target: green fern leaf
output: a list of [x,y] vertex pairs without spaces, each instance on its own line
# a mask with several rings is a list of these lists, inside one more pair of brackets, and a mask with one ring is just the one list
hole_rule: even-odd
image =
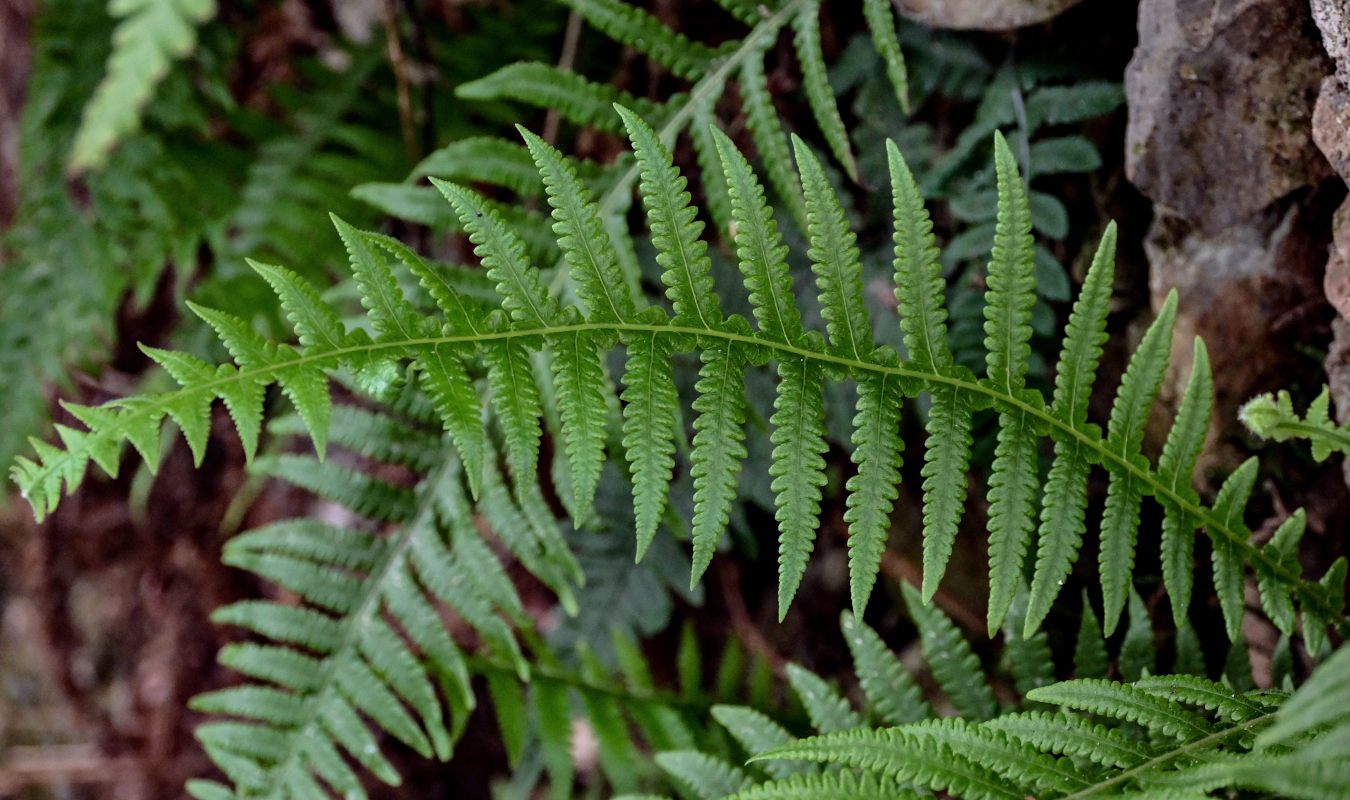
[[1258,750],[1270,751],[1275,745],[1290,744],[1297,737],[1334,722],[1344,730],[1346,710],[1350,705],[1350,650],[1342,647],[1314,671],[1308,680],[1290,700],[1283,704],[1274,723],[1257,737],[1256,746]]
[[[792,742],[795,738],[770,717],[753,709],[742,706],[714,705],[711,709],[711,716],[730,733],[751,758]],[[781,779],[804,772],[803,766],[786,761],[772,760],[763,764],[764,768],[773,778]]]
[[[1244,611],[1243,572],[1243,559],[1237,543],[1216,530],[1211,532],[1214,586],[1225,621],[1230,641],[1236,641],[1241,629],[1241,622]],[[1227,530],[1240,534],[1246,533],[1247,529],[1242,520],[1242,514],[1255,482],[1258,466],[1256,458],[1252,456],[1226,479],[1214,501],[1213,512],[1216,520]]]
[[1266,715],[1269,709],[1227,686],[1195,676],[1183,675],[1164,675],[1143,678],[1133,682],[1134,687],[1164,699],[1201,707],[1217,712],[1219,717],[1239,723]]
[[1015,745],[1002,735],[965,724],[963,720],[948,719],[922,722],[900,728],[853,731],[804,739],[758,756],[756,760],[768,758],[797,758],[845,765],[884,775],[903,783],[910,783],[971,800],[996,799],[1019,800],[1029,793],[1018,781],[997,774],[980,761],[1020,766],[1019,773],[1041,777],[1054,771],[1047,758],[1038,756],[1028,747]]
[[1306,438],[1310,441],[1314,458],[1321,462],[1332,452],[1350,453],[1350,432],[1335,425],[1329,417],[1329,389],[1325,388],[1310,404],[1306,417],[1301,419],[1293,409],[1291,398],[1286,390],[1273,395],[1262,395],[1248,401],[1239,412],[1239,418],[1258,436],[1284,442],[1292,437]]
[[988,378],[991,384],[1010,396],[1016,396],[1022,387],[1030,353],[1030,314],[1035,300],[1033,271],[1034,259],[1030,220],[1025,187],[1017,171],[1015,158],[1001,134],[995,133],[995,158],[998,186],[998,220],[988,272],[984,327]]
[[919,800],[925,796],[913,790],[897,786],[893,780],[867,772],[857,774],[847,771],[832,773],[794,776],[785,780],[765,782],[730,796],[727,800],[816,800],[829,797],[850,798],[854,800]]
[[923,470],[924,562],[922,595],[927,603],[937,589],[948,562],[966,500],[967,471],[973,440],[971,433],[973,405],[970,395],[953,384],[941,384],[932,389],[932,404],[926,429],[928,435]]
[[539,170],[529,151],[517,144],[491,136],[474,136],[452,142],[430,153],[415,166],[409,176],[409,181],[432,176],[462,184],[489,183],[507,188],[522,196],[538,196],[544,187]]
[[773,43],[773,38],[767,37],[758,40],[759,50],[743,59],[739,80],[740,91],[743,97],[747,123],[769,183],[781,202],[787,207],[790,217],[799,230],[805,232],[808,228],[807,216],[800,185],[791,168],[792,154],[789,140],[773,102],[764,70],[763,54]]
[[[1167,367],[1176,310],[1176,296],[1174,291],[1169,296],[1132,356],[1113,403],[1106,444],[1108,450],[1126,463],[1148,467],[1140,449],[1151,406]],[[1101,543],[1099,557],[1099,573],[1103,589],[1103,618],[1105,635],[1110,636],[1115,629],[1128,596],[1129,576],[1133,574],[1134,554],[1144,484],[1131,472],[1119,470],[1111,472],[1105,509],[1101,526]]]
[[602,360],[609,343],[602,340],[603,334],[585,331],[575,331],[547,338],[554,357],[551,362],[554,373],[555,389],[562,422],[562,436],[571,471],[573,497],[571,507],[577,520],[583,520],[590,516],[591,506],[603,464],[606,433],[608,384]]
[[[612,113],[615,104],[634,109],[642,118],[655,119],[662,116],[662,106],[618,90],[608,84],[593,82],[575,72],[536,62],[515,62],[486,76],[457,86],[454,92],[458,98],[470,100],[517,100],[543,109],[556,110],[565,119],[578,125],[589,126],[608,133],[622,135],[625,129]],[[681,98],[677,94],[667,101],[676,105]]]
[[617,261],[617,257],[599,216],[598,207],[570,164],[560,153],[534,134],[518,126],[543,179],[553,211],[554,231],[571,271],[578,295],[585,302],[588,320],[600,322],[627,322],[633,316],[633,304]]
[[696,389],[699,396],[693,403],[693,410],[699,414],[694,423],[695,432],[691,462],[695,507],[692,536],[694,548],[691,578],[691,586],[695,585],[707,567],[728,520],[730,505],[736,490],[736,476],[747,451],[743,445],[745,414],[745,388],[743,382],[745,354],[741,346],[733,342],[708,347],[701,352],[702,367]]
[[678,398],[673,381],[671,358],[673,347],[672,337],[652,332],[628,335],[624,339],[628,360],[623,381],[626,387],[621,397],[624,404],[623,447],[632,472],[636,540],[636,559],[640,561],[652,542],[666,500],[667,490],[674,465],[676,418]]
[[750,787],[752,781],[743,771],[721,760],[697,751],[675,751],[656,754],[655,761],[676,783],[690,794],[702,800],[720,800]]
[[952,361],[946,340],[947,313],[943,298],[945,287],[931,221],[914,177],[895,143],[888,139],[886,146],[891,179],[895,223],[894,250],[895,295],[899,305],[900,323],[908,356],[922,371],[937,374],[951,367]]
[[[1159,460],[1158,477],[1172,493],[1188,501],[1194,502],[1199,499],[1191,485],[1191,477],[1209,427],[1209,419],[1214,399],[1214,389],[1207,351],[1202,340],[1196,337],[1191,373],[1176,417]],[[1190,602],[1193,573],[1194,533],[1201,523],[1170,499],[1161,499],[1165,514],[1162,529],[1162,566],[1164,583],[1171,601],[1173,620],[1185,619]]]
[[809,220],[808,231],[811,245],[808,252],[817,281],[821,305],[832,353],[860,361],[866,360],[873,350],[871,325],[862,297],[862,279],[855,234],[850,230],[842,209],[817,160],[805,143],[794,136],[792,142],[802,182]]
[[293,454],[260,456],[253,464],[257,472],[280,478],[347,507],[368,518],[391,521],[403,519],[410,515],[415,502],[410,491],[373,477],[366,473],[342,466],[330,461],[317,461],[310,457]]
[[820,510],[821,487],[826,483],[823,454],[827,448],[824,438],[823,369],[807,359],[780,355],[779,378],[771,440],[775,446],[770,470],[780,532],[778,609],[781,622],[799,585],[813,544]]
[[486,314],[471,303],[462,295],[444,269],[433,266],[401,241],[382,234],[366,231],[361,234],[367,241],[382,248],[397,258],[415,275],[442,312],[446,332],[457,335],[479,335]]
[[[1293,602],[1286,587],[1281,584],[1279,576],[1261,560],[1256,559],[1252,562],[1257,576],[1259,593],[1264,611],[1277,628],[1287,635],[1294,635],[1296,621]],[[1281,524],[1263,550],[1276,563],[1295,576],[1301,576],[1301,565],[1298,559],[1298,545],[1306,526],[1306,515],[1303,509],[1298,509]]]
[[215,0],[112,0],[108,6],[108,13],[119,20],[112,34],[112,51],[108,59],[106,75],[85,107],[70,155],[70,170],[76,173],[103,166],[110,152],[120,140],[140,127],[142,111],[153,95],[156,85],[166,77],[172,62],[190,54],[198,44],[196,27],[209,21],[218,12]]
[[802,85],[809,104],[825,138],[838,161],[844,166],[850,178],[856,182],[859,178],[856,161],[829,82],[821,48],[819,24],[820,0],[805,0],[791,22],[795,32],[793,40],[802,70]]
[[[222,365],[217,368],[216,380],[220,382],[218,393],[224,401],[234,423],[244,449],[246,459],[250,464],[256,451],[261,427],[264,393],[264,386],[255,380],[234,380],[238,372],[234,366]],[[274,359],[268,350],[267,342],[246,328],[240,320],[227,314],[193,304],[189,301],[187,306],[215,330],[241,368],[265,365]]]
[[700,175],[704,177],[702,184],[704,199],[704,207],[718,233],[727,238],[734,232],[731,199],[724,181],[714,177],[723,173],[722,162],[713,133],[721,130],[716,114],[716,108],[725,90],[725,83],[718,81],[712,90],[704,94],[695,95],[690,101],[691,119],[688,131],[693,147]]
[[628,729],[628,724],[621,714],[616,700],[605,693],[583,688],[581,695],[592,729],[595,733],[599,747],[599,758],[602,769],[615,789],[620,792],[630,792],[635,790],[638,782],[639,755]]
[[325,350],[335,350],[343,346],[347,336],[345,328],[335,312],[321,300],[317,292],[297,274],[282,267],[263,264],[249,259],[248,264],[270,284],[280,299],[282,306],[298,336],[300,344],[307,348],[317,348]]
[[[1079,439],[1066,437],[1056,439],[1054,461],[1046,481],[1038,539],[1035,575],[1032,581],[1024,631],[1029,636],[1042,622],[1077,556],[1084,528],[1090,453]],[[1113,281],[1116,230],[1113,222],[1107,227],[1069,319],[1056,374],[1051,414],[1076,429],[1084,429],[1091,388],[1106,337],[1105,324]]]
[[895,20],[889,3],[884,0],[864,0],[863,11],[872,35],[872,40],[886,67],[887,76],[890,81],[901,110],[907,115],[911,112],[908,83],[908,73],[902,51],[896,35]]
[[[210,411],[214,395],[211,391],[179,391],[165,406],[166,413],[177,423],[193,454],[194,464],[200,467],[210,431]],[[141,350],[162,367],[184,388],[200,385],[214,378],[217,373],[216,368],[187,353],[163,350],[141,345]]]
[[461,458],[472,495],[476,498],[480,492],[486,446],[486,433],[483,425],[480,397],[465,367],[464,360],[472,355],[467,348],[450,345],[434,345],[419,355],[416,364],[424,385],[443,422]]
[[1030,413],[1020,409],[1001,413],[994,460],[989,481],[989,521],[990,595],[987,624],[991,638],[1001,626],[1022,581],[1022,568],[1034,523],[1032,517],[1039,485],[1037,459],[1039,444],[1036,434],[1037,423]]
[[640,190],[645,204],[653,243],[657,250],[656,260],[664,270],[662,276],[675,313],[675,324],[691,325],[712,331],[722,326],[722,318],[706,253],[707,245],[699,235],[704,227],[696,218],[696,211],[691,205],[686,180],[674,166],[670,152],[648,125],[633,112],[621,106],[616,106],[624,122],[641,168]]
[[848,525],[850,592],[854,615],[862,614],[875,581],[890,526],[889,515],[899,490],[902,443],[899,433],[902,395],[898,378],[883,374],[858,377],[858,411],[854,418],[853,459],[859,470],[847,483],[848,497],[844,520]]
[[1033,630],[1029,635],[1024,635],[1028,593],[1025,582],[1017,593],[1003,624],[1004,648],[1000,658],[1001,666],[1012,675],[1017,692],[1022,696],[1030,689],[1054,683],[1056,672],[1048,636],[1044,631]]
[[362,305],[367,309],[370,320],[382,341],[414,340],[419,335],[418,314],[404,296],[391,269],[375,252],[361,233],[337,216],[332,214],[333,222],[346,247],[361,296]]
[[1117,660],[1117,664],[1122,680],[1129,682],[1137,682],[1144,674],[1153,674],[1156,670],[1156,654],[1153,642],[1154,634],[1150,617],[1142,597],[1132,587],[1130,591],[1129,604],[1129,624],[1125,634]]
[[848,612],[841,614],[841,629],[854,661],[856,673],[873,713],[890,725],[902,725],[930,717],[932,713],[920,689],[892,651],[887,648],[875,631]]
[[1032,744],[1038,751],[1054,753],[1084,759],[1106,767],[1131,768],[1152,758],[1154,753],[1148,745],[1126,735],[1119,730],[1088,722],[1082,718],[1068,713],[1023,712],[1005,715],[985,723],[985,728],[1001,731],[1018,740]]
[[549,296],[536,268],[531,266],[519,240],[492,209],[484,205],[477,195],[459,186],[432,178],[432,182],[455,208],[476,247],[475,252],[481,259],[503,300],[503,307],[513,320],[538,327],[546,327],[557,314],[557,301]]
[[673,31],[649,13],[619,0],[561,0],[564,4],[581,14],[593,25],[612,38],[637,49],[685,80],[696,81],[707,72],[718,52]]
[[938,683],[963,719],[979,722],[996,716],[998,706],[991,689],[980,677],[983,673],[978,660],[968,643],[948,617],[936,608],[923,602],[918,591],[906,583],[901,586],[906,606],[919,631],[924,658]]
[[1079,630],[1075,645],[1074,660],[1074,675],[1079,678],[1105,678],[1108,667],[1108,656],[1101,625],[1084,591]]
[[531,351],[523,339],[513,338],[486,342],[481,345],[482,356],[489,369],[488,376],[496,419],[501,429],[506,445],[506,456],[517,490],[521,492],[534,482],[541,432],[539,420],[542,413],[538,387],[534,380],[530,363]]
[[797,308],[786,261],[788,248],[782,244],[772,212],[765,201],[764,191],[745,158],[725,134],[714,128],[712,135],[720,158],[730,200],[735,229],[734,239],[740,267],[761,336],[785,344],[795,343],[803,334],[801,315]]
[[1161,735],[1186,740],[1206,736],[1213,730],[1204,718],[1181,707],[1177,702],[1165,700],[1133,686],[1097,679],[1078,679],[1040,688],[1028,694],[1028,699],[1046,703],[1062,705],[1086,712],[1137,723]]
[[818,733],[832,733],[862,727],[865,723],[863,719],[836,690],[814,673],[794,663],[789,663],[786,667],[789,684],[807,712],[813,727]]

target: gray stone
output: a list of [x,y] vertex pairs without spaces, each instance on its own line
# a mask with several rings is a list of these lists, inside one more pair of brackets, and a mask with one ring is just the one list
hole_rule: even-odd
[[1335,62],[1337,74],[1343,84],[1350,86],[1350,7],[1345,0],[1311,0],[1311,13],[1322,35],[1323,47]]
[[1327,76],[1323,81],[1314,112],[1312,133],[1314,141],[1334,170],[1344,180],[1350,182],[1350,89],[1335,76]]
[[[1052,18],[1081,0],[894,0],[900,12],[907,17],[930,27],[951,29],[1008,30],[1041,23]],[[1116,0],[1100,0],[1104,2],[1113,2]]]
[[1318,40],[1309,32],[1307,3],[1296,0],[1142,0],[1139,11],[1139,45],[1126,73],[1125,86],[1129,111],[1126,160],[1127,176],[1160,210],[1182,218],[1210,237],[1244,221],[1294,190],[1318,183],[1329,171],[1311,136],[1313,106],[1323,78],[1332,68]]

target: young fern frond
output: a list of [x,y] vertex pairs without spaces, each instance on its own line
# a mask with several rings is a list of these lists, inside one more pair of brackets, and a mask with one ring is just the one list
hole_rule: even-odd
[[[637,150],[642,194],[672,312],[617,289],[618,241],[597,229],[585,198],[551,152],[530,138],[553,196],[565,262],[575,272],[583,307],[562,306],[505,220],[473,192],[444,181],[436,185],[457,211],[500,298],[499,308],[466,299],[445,276],[394,243],[339,224],[376,335],[344,330],[288,272],[262,266],[303,338],[298,348],[268,341],[228,315],[202,308],[198,312],[215,328],[238,364],[215,367],[181,354],[153,353],[183,385],[181,390],[75,411],[90,430],[62,429],[64,449],[44,444],[12,472],[39,515],[52,510],[64,489],[77,484],[89,460],[115,471],[120,441],[131,440],[153,464],[155,432],[166,415],[176,418],[198,451],[211,399],[224,398],[250,454],[257,447],[264,385],[278,383],[321,445],[329,411],[326,371],[346,366],[367,386],[389,385],[407,362],[415,365],[472,473],[470,487],[492,470],[470,376],[487,373],[489,415],[499,429],[518,498],[535,492],[542,415],[557,420],[567,467],[554,468],[560,495],[582,516],[596,488],[615,400],[602,362],[618,340],[629,351],[623,401],[625,456],[633,471],[638,551],[646,550],[665,506],[679,420],[671,360],[679,353],[696,353],[702,364],[693,402],[693,582],[705,571],[728,520],[745,448],[746,366],[775,360],[780,378],[773,424],[773,487],[780,525],[780,611],[786,611],[811,549],[823,477],[822,395],[828,382],[856,379],[862,400],[855,422],[857,476],[848,481],[852,600],[860,610],[876,574],[899,457],[899,396],[931,395],[924,469],[926,597],[935,590],[962,512],[974,410],[991,406],[997,411],[999,445],[989,482],[992,586],[989,624],[998,630],[1022,583],[1023,562],[1038,515],[1048,525],[1023,631],[1032,630],[1058,593],[1058,582],[1087,526],[1079,514],[1083,462],[1099,463],[1111,481],[1100,565],[1108,628],[1113,627],[1129,593],[1134,538],[1144,495],[1204,527],[1214,545],[1216,582],[1231,636],[1237,636],[1244,565],[1251,563],[1282,625],[1289,626],[1292,597],[1301,607],[1305,637],[1346,621],[1337,565],[1320,583],[1299,575],[1287,534],[1278,545],[1254,546],[1242,518],[1256,466],[1244,466],[1208,508],[1186,486],[1194,444],[1206,415],[1207,371],[1201,357],[1166,459],[1156,468],[1139,452],[1142,430],[1166,360],[1174,301],[1169,301],[1130,362],[1105,434],[1085,421],[1083,401],[1092,379],[1110,258],[1100,254],[1067,340],[1054,402],[1026,388],[1028,311],[1034,290],[1024,190],[1006,145],[998,145],[1003,203],[987,302],[988,376],[979,380],[954,364],[945,346],[941,283],[921,202],[898,156],[893,158],[898,289],[908,361],[873,343],[851,232],[814,156],[799,146],[801,176],[811,220],[809,248],[828,339],[802,329],[770,211],[760,203],[756,177],[723,140],[723,164],[738,226],[738,248],[759,331],[740,315],[725,316],[714,289],[707,243],[679,171],[653,128],[625,109],[620,114]],[[423,316],[401,296],[386,253],[404,263],[428,289],[443,316]],[[1039,510],[1037,460],[1047,436],[1069,460],[1068,476],[1056,472]]]

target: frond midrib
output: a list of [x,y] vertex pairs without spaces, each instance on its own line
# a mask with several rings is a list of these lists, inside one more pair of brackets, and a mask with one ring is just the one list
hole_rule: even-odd
[[[158,396],[159,402],[145,403],[118,416],[130,422],[146,414],[165,416],[172,401],[189,393],[214,392],[214,388],[243,380],[271,381],[273,376],[290,368],[319,365],[348,357],[393,351],[403,356],[407,349],[438,345],[475,344],[580,332],[679,334],[734,343],[828,364],[849,371],[862,371],[916,380],[927,386],[946,385],[971,394],[983,395],[998,404],[1029,414],[1043,425],[1073,439],[1096,454],[1110,472],[1127,474],[1148,486],[1155,497],[1171,503],[1200,520],[1208,530],[1220,534],[1252,561],[1274,574],[1287,586],[1311,588],[1319,585],[1296,574],[1275,556],[1251,544],[1246,536],[1216,516],[1210,509],[1163,482],[1152,469],[1146,469],[1108,448],[1108,442],[1057,418],[1049,407],[1042,408],[983,382],[914,368],[911,363],[891,366],[812,349],[796,343],[784,343],[732,330],[636,322],[579,323],[515,328],[492,332],[367,342],[237,370],[229,375]],[[1321,591],[1300,591],[1303,602],[1315,606],[1319,616],[1340,625],[1350,625],[1350,616],[1323,600]],[[121,424],[102,429],[120,440],[128,425]],[[37,484],[55,468],[44,462],[42,470],[30,484]]]

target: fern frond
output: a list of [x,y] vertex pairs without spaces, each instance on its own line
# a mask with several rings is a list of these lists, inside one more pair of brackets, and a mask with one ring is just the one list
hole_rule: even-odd
[[[574,72],[538,62],[515,62],[483,77],[457,86],[455,92],[458,98],[478,100],[506,99],[519,101],[544,109],[556,110],[565,120],[620,136],[624,131],[623,125],[613,114],[613,106],[617,104],[632,109],[646,119],[662,118],[662,106],[618,90],[607,84],[593,82]],[[667,102],[678,101],[677,97]]]
[[807,231],[807,216],[799,184],[790,166],[793,162],[790,143],[773,103],[764,69],[763,56],[773,41],[769,36],[758,39],[751,38],[746,41],[757,46],[743,59],[738,84],[743,98],[747,124],[770,185],[782,203],[786,205],[793,222],[801,232]]
[[740,267],[761,335],[784,344],[794,344],[803,334],[801,315],[797,308],[786,261],[788,248],[782,244],[772,212],[765,201],[764,191],[745,158],[724,133],[714,128],[712,133],[725,177],[735,226],[734,238]]
[[[1192,502],[1197,496],[1191,485],[1191,477],[1209,427],[1208,422],[1214,399],[1214,389],[1207,352],[1202,340],[1196,338],[1191,373],[1175,420],[1167,438],[1158,466],[1159,478],[1176,494]],[[1170,598],[1174,621],[1185,619],[1190,600],[1193,570],[1194,533],[1200,522],[1185,513],[1175,502],[1163,500],[1164,517],[1162,531],[1162,564],[1164,584]]]
[[[1147,464],[1140,450],[1151,405],[1160,385],[1167,366],[1177,301],[1174,294],[1168,297],[1131,358],[1113,404],[1107,435],[1107,447],[1126,464]],[[1127,577],[1133,573],[1134,555],[1143,486],[1131,472],[1112,470],[1102,523],[1099,562],[1103,593],[1103,619],[1105,635],[1111,636],[1127,600],[1130,585]]]
[[774,428],[770,440],[775,444],[770,470],[780,532],[778,609],[780,622],[784,617],[799,585],[813,544],[820,511],[821,487],[826,483],[824,453],[827,448],[824,438],[823,368],[803,358],[782,357],[779,362],[779,380],[774,414],[770,421]]
[[1153,641],[1154,635],[1151,619],[1146,606],[1140,594],[1131,587],[1128,609],[1129,623],[1118,654],[1117,665],[1121,678],[1127,682],[1137,682],[1142,676],[1156,673],[1156,654]]
[[1325,386],[1322,391],[1310,404],[1306,416],[1302,418],[1294,411],[1288,391],[1257,396],[1248,401],[1239,411],[1239,417],[1253,433],[1260,437],[1282,442],[1295,437],[1308,439],[1312,446],[1313,457],[1321,462],[1332,452],[1350,453],[1350,430],[1336,426],[1329,416],[1330,392]]
[[599,216],[598,207],[566,158],[537,136],[522,127],[518,127],[543,178],[550,204],[553,208],[554,229],[576,285],[578,295],[586,305],[587,319],[603,322],[625,322],[633,315],[633,302],[626,292],[626,284],[617,263],[617,257]]
[[789,684],[807,712],[813,727],[818,733],[832,733],[862,727],[865,721],[835,689],[814,673],[794,663],[789,663],[786,668]]
[[[1030,590],[1024,630],[1026,636],[1039,627],[1077,556],[1084,527],[1090,454],[1079,440],[1068,437],[1056,437],[1054,462],[1047,477],[1038,537],[1036,567]],[[1113,222],[1105,231],[1070,317],[1056,373],[1051,412],[1056,418],[1079,430],[1085,426],[1090,392],[1106,338],[1105,325],[1113,281],[1116,230]]]
[[714,757],[695,751],[659,752],[655,757],[656,763],[682,787],[692,795],[703,800],[720,800],[750,787],[752,780],[742,770]]
[[802,87],[815,118],[834,155],[852,180],[859,181],[857,165],[828,78],[821,47],[819,24],[820,0],[805,0],[795,15],[792,23],[795,34],[793,41],[802,71]]
[[848,525],[850,592],[853,614],[861,616],[876,578],[890,526],[889,513],[898,494],[902,446],[899,428],[903,396],[899,379],[888,375],[872,376],[859,376],[857,413],[854,418],[853,459],[859,470],[845,485],[849,492],[844,520]]
[[1182,675],[1166,675],[1164,676],[1146,677],[1133,682],[1134,687],[1162,698],[1201,707],[1217,712],[1220,717],[1236,722],[1243,722],[1267,714],[1269,709],[1227,686],[1194,676]]
[[[1225,621],[1230,640],[1235,641],[1239,634],[1244,607],[1243,590],[1243,559],[1234,542],[1227,537],[1211,535],[1214,573],[1214,586]],[[1247,532],[1242,519],[1242,513],[1254,485],[1258,466],[1255,457],[1251,457],[1226,479],[1214,501],[1214,515],[1229,531]]]
[[[931,221],[913,174],[893,141],[887,140],[886,147],[891,180],[894,222],[894,264],[895,296],[899,304],[900,323],[908,356],[921,370],[940,374],[951,367],[952,360],[946,339],[947,314],[943,297],[945,286]],[[931,594],[925,586],[925,597]]]
[[653,242],[658,251],[657,261],[664,270],[662,278],[674,311],[676,324],[688,324],[711,330],[722,326],[722,318],[710,271],[710,262],[706,254],[707,245],[699,236],[703,227],[690,203],[686,180],[673,165],[671,153],[647,124],[633,112],[620,106],[615,106],[623,120],[642,171],[641,189]]
[[855,773],[847,771],[830,773],[792,776],[785,780],[765,782],[730,796],[727,800],[811,800],[828,797],[853,798],[857,800],[919,800],[924,796],[914,790],[900,787],[890,778],[882,777],[870,772]]
[[103,166],[110,152],[122,138],[140,127],[142,111],[169,70],[171,63],[190,54],[197,45],[197,28],[215,16],[217,9],[215,0],[115,0],[108,5],[109,14],[119,19],[112,33],[112,51],[108,59],[106,74],[86,106],[70,155],[69,168],[76,173]]
[[1113,718],[1137,723],[1161,735],[1179,739],[1200,738],[1211,732],[1205,719],[1171,702],[1127,684],[1120,684],[1098,679],[1079,679],[1037,689],[1028,694],[1028,699],[1051,704],[1056,704]]
[[[1292,599],[1279,583],[1278,575],[1259,560],[1254,563],[1263,610],[1280,631],[1291,636],[1295,629],[1295,611]],[[1306,515],[1303,509],[1298,509],[1279,526],[1269,542],[1263,547],[1263,551],[1276,563],[1284,567],[1290,574],[1301,575],[1302,569],[1297,557],[1298,545],[1306,528]]]
[[674,465],[676,418],[678,399],[672,376],[671,356],[674,348],[672,336],[650,332],[624,337],[628,359],[623,381],[626,387],[621,397],[624,403],[623,445],[632,473],[637,560],[641,560],[650,545],[666,501],[667,490]]
[[693,410],[699,414],[694,423],[695,432],[691,462],[695,504],[692,535],[694,547],[691,587],[706,569],[727,522],[731,502],[736,492],[736,476],[747,453],[743,444],[745,415],[745,391],[743,380],[746,353],[737,343],[708,347],[701,354],[702,367],[696,389],[699,395],[693,404]]
[[696,81],[706,73],[719,53],[672,30],[649,13],[619,0],[560,0],[566,5],[582,15],[589,22],[612,38],[634,47],[685,80]]
[[908,584],[902,584],[902,590],[905,603],[911,617],[919,629],[921,644],[925,660],[942,690],[963,718],[975,721],[988,720],[996,715],[998,706],[991,689],[981,678],[983,672],[973,651],[948,617],[938,609],[923,602],[918,591]]
[[[722,725],[752,758],[762,753],[788,744],[796,738],[771,718],[760,712],[744,706],[716,705],[710,710],[713,718]],[[804,772],[803,766],[786,761],[770,760],[763,764],[764,769],[774,778],[781,779]]]
[[607,396],[611,397],[602,359],[609,346],[606,335],[585,331],[576,331],[549,337],[557,400],[562,420],[562,434],[572,479],[572,509],[576,519],[583,520],[590,516],[590,509],[603,464],[608,412]]
[[891,725],[901,725],[931,717],[932,713],[920,689],[892,651],[888,649],[877,634],[860,619],[846,611],[841,616],[841,629],[855,664],[855,670],[873,714]]
[[1067,713],[1024,712],[1001,716],[984,724],[985,728],[1001,731],[1018,740],[1032,744],[1040,751],[1087,759],[1093,763],[1108,767],[1130,768],[1146,761],[1154,755],[1153,749],[1148,745],[1130,737],[1118,730],[1089,722],[1080,717]]
[[831,349],[839,355],[857,360],[865,360],[875,348],[868,313],[863,303],[861,269],[855,235],[849,227],[837,197],[830,188],[819,162],[804,142],[793,136],[793,147],[801,178],[808,216],[809,255],[817,281],[822,310]]
[[872,40],[886,67],[886,71],[901,110],[906,114],[910,113],[910,105],[907,67],[896,35],[895,20],[890,5],[884,0],[864,0],[863,9],[865,17],[872,35]]

